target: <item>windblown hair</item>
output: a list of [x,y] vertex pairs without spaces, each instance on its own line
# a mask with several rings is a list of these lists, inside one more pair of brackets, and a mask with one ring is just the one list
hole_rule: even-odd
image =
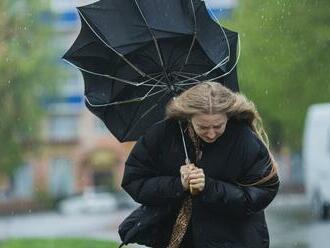
[[241,93],[235,93],[219,83],[206,81],[198,84],[185,91],[168,103],[166,110],[167,117],[182,120],[190,120],[195,114],[215,114],[222,113],[227,115],[228,119],[234,119],[245,122],[264,144],[268,150],[270,157],[269,164],[271,164],[271,169],[269,174],[256,182],[246,184],[238,183],[243,186],[247,186],[263,184],[274,183],[274,178],[278,180],[277,173],[277,165],[269,149],[269,139],[263,127],[262,120],[253,102],[249,100]]

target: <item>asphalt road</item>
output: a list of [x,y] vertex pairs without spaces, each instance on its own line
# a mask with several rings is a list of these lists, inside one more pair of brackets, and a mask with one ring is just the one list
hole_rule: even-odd
[[308,205],[303,196],[295,195],[284,196],[280,195],[271,205],[266,211],[267,221],[269,228],[271,240],[271,248],[329,248],[330,246],[329,242],[330,238],[330,219],[326,221],[322,221],[318,220],[312,215]]
[[[131,210],[123,210],[104,214],[82,215],[64,215],[54,212],[14,216],[0,217],[0,239],[31,237],[87,237],[99,239],[105,239],[120,240],[116,230],[123,218],[128,215]],[[330,220],[326,221],[317,221],[311,214],[305,201],[303,196],[295,195],[279,195],[273,203],[266,209],[266,216],[271,238],[271,248],[329,248],[330,224]]]

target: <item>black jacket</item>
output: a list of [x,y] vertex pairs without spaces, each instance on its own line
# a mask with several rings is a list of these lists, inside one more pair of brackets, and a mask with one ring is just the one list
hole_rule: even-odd
[[[274,198],[278,190],[279,182],[269,186],[240,186],[236,182],[245,183],[253,182],[268,174],[270,170],[269,159],[269,153],[263,144],[245,123],[229,120],[224,133],[213,143],[203,143],[203,156],[197,166],[203,168],[205,175],[205,189],[198,195],[193,197],[192,228],[194,246],[198,248],[264,248],[269,247],[269,236],[264,214],[264,210]],[[147,237],[155,239],[148,245],[155,247],[166,247],[178,209],[183,199],[188,193],[183,190],[180,178],[180,166],[184,164],[185,158],[179,126],[176,120],[167,119],[154,125],[145,135],[138,140],[127,160],[122,185],[135,201],[152,208],[162,207],[169,205],[172,209],[162,221],[160,226],[152,229],[159,229],[153,233],[149,230],[143,234]],[[194,150],[190,138],[185,134],[190,157],[194,159]]]

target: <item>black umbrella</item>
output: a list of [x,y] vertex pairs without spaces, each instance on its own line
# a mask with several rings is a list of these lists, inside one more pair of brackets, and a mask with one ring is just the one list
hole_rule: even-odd
[[217,80],[234,91],[238,91],[238,87],[236,71],[236,50],[238,37],[236,33],[222,27],[212,20],[203,1],[197,0],[102,0],[95,3],[78,8],[82,26],[80,33],[72,46],[63,58],[81,70],[84,78],[85,86],[85,98],[86,106],[103,121],[111,132],[120,142],[136,140],[140,136],[154,123],[164,118],[164,112],[166,104],[172,97],[203,80]]

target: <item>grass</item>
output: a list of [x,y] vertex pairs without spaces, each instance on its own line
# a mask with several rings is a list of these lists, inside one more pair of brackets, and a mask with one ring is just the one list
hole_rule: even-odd
[[0,248],[116,248],[120,245],[118,243],[109,241],[105,241],[86,239],[77,239],[70,238],[66,239],[13,239],[4,241],[0,241]]

